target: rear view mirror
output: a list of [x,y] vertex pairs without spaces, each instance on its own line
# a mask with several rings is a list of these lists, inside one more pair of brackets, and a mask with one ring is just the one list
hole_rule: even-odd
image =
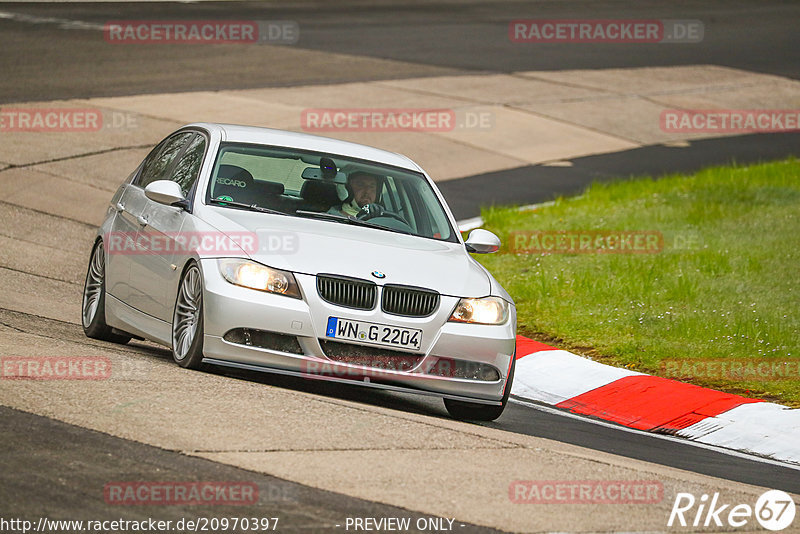
[[[322,170],[318,167],[308,167],[304,169],[301,175],[303,179],[324,180]],[[337,172],[335,176],[332,180],[329,179],[327,180],[337,184],[346,184],[346,175],[341,172]]]

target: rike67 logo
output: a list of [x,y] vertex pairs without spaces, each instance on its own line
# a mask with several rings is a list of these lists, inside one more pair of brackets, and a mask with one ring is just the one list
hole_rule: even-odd
[[793,523],[796,512],[795,503],[790,495],[780,490],[769,490],[760,496],[753,507],[748,504],[741,504],[735,505],[723,503],[719,497],[719,493],[714,493],[710,500],[708,494],[703,494],[698,500],[691,493],[677,493],[667,524],[668,527],[721,527],[725,526],[737,528],[746,527],[753,527],[752,522],[754,518],[762,528],[771,531],[780,531],[785,529]]

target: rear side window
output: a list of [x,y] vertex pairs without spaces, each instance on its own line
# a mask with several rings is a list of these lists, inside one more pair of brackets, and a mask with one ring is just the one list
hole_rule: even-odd
[[170,179],[179,184],[184,195],[187,196],[198,177],[205,152],[206,142],[204,136],[198,134],[189,142],[188,146],[178,162],[174,170]]
[[195,134],[192,132],[183,132],[174,135],[161,142],[151,153],[145,161],[141,172],[135,182],[135,184],[143,188],[154,181],[164,179],[170,179],[169,173],[172,165],[181,151],[189,140]]

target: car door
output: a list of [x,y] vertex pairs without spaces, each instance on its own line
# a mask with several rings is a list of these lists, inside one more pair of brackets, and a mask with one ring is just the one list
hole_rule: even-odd
[[[182,266],[186,260],[189,252],[184,244],[191,236],[184,235],[183,226],[191,228],[191,224],[186,225],[186,219],[192,215],[184,209],[165,205],[146,198],[143,218],[146,224],[140,228],[140,234],[147,237],[139,240],[143,247],[147,247],[147,254],[142,255],[137,269],[132,270],[131,277],[133,283],[144,288],[148,295],[146,312],[163,321],[171,322],[175,296]],[[184,145],[174,164],[161,179],[168,179],[180,184],[184,197],[190,197],[199,174],[207,145],[205,136],[196,132]]]
[[[154,181],[169,178],[176,163],[195,133],[191,131],[181,131],[167,138],[152,152],[138,177],[132,183],[130,206],[126,205],[129,216],[134,218],[136,227],[136,251],[130,255],[129,293],[127,303],[138,310],[154,317],[160,317],[160,300],[154,290],[152,269],[153,269],[152,249],[150,242],[148,219],[152,202],[144,194],[145,187]],[[177,207],[172,210],[180,211]]]
[[[106,293],[126,303],[130,296],[130,265],[131,255],[136,253],[135,239],[138,232],[138,226],[137,215],[141,213],[143,206],[142,202],[137,202],[137,193],[130,183],[131,177],[126,182],[110,203],[115,215],[111,223],[109,232],[103,236],[106,253],[106,275],[105,279]],[[134,178],[141,171],[142,163],[134,173]]]

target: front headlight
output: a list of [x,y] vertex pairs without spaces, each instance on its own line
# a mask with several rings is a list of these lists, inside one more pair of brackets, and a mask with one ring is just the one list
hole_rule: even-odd
[[494,325],[503,323],[508,319],[509,305],[506,301],[498,297],[486,297],[482,298],[464,298],[460,299],[449,321],[482,324],[490,324]]
[[233,284],[257,290],[280,294],[294,298],[301,298],[299,288],[294,276],[291,272],[271,268],[249,260],[237,259],[219,259],[218,263],[221,275],[228,281]]

